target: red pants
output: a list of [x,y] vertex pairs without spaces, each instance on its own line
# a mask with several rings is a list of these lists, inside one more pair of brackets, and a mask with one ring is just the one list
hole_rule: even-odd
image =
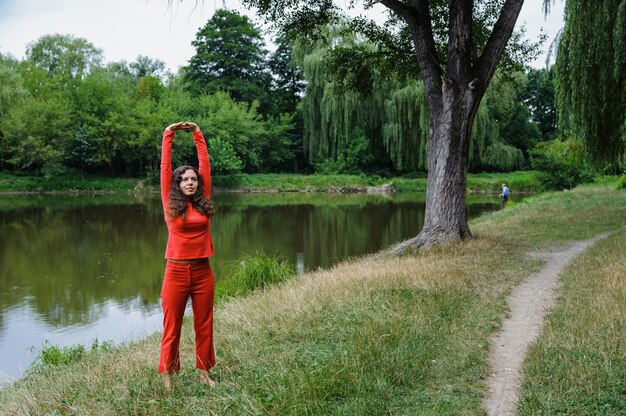
[[160,373],[172,374],[180,369],[179,347],[182,323],[187,301],[191,295],[195,335],[196,359],[196,368],[207,370],[215,365],[215,357],[213,339],[214,276],[209,263],[178,263],[167,261],[162,288],[162,307],[164,315],[160,360],[158,369]]

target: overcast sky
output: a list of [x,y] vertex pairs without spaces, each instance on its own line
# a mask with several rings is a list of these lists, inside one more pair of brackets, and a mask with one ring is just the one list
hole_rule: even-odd
[[[173,71],[186,64],[195,52],[191,44],[198,29],[206,23],[216,9],[225,5],[231,9],[237,9],[254,19],[254,13],[243,9],[237,0],[182,0],[172,0],[173,6],[169,8],[167,0],[0,0],[0,53],[8,53],[22,60],[28,44],[47,34],[68,34],[86,39],[104,51],[105,61],[112,62],[124,60],[131,62],[141,55],[164,61],[167,67]],[[549,38],[545,49],[563,24],[563,9],[565,0],[556,0],[548,17],[544,18],[541,5],[544,0],[526,0],[517,25],[526,24],[528,39],[536,39],[542,27]],[[538,68],[544,66],[545,54],[531,65]],[[347,4],[349,0],[339,0]]]

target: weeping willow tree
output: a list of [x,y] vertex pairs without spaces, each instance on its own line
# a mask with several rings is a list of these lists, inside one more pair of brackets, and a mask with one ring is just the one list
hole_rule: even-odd
[[397,170],[416,170],[425,171],[427,160],[428,128],[429,122],[428,109],[425,97],[423,83],[420,81],[414,80],[406,83],[404,87],[397,85],[395,89],[390,92],[390,97],[385,100],[385,123],[383,129],[383,141],[386,149]]
[[[626,0],[599,0],[592,2],[585,0],[568,0],[565,9],[565,26],[559,41],[556,64],[556,99],[561,126],[571,129],[584,140],[587,151],[595,162],[616,161],[624,157],[626,134],[625,124],[626,116]],[[550,1],[546,0],[544,5],[549,6]]]
[[514,110],[519,91],[525,87],[528,77],[522,72],[515,72],[504,75],[497,71],[479,106],[470,136],[469,167],[471,171],[512,171],[522,168],[524,160],[523,152],[519,149],[505,143],[505,138],[501,137],[500,121],[506,118],[507,114]]
[[358,129],[369,139],[371,152],[376,152],[381,145],[374,139],[379,136],[382,123],[382,116],[380,112],[381,90],[376,88],[371,95],[366,97],[344,86],[341,79],[328,72],[325,58],[332,44],[355,42],[354,34],[343,34],[340,26],[330,26],[327,35],[313,44],[297,42],[293,49],[295,59],[302,67],[307,86],[303,102],[304,140],[305,152],[309,162],[315,164],[328,158],[335,159],[349,146],[348,140],[355,136],[354,132]]
[[350,139],[356,129],[362,130],[369,143],[371,149],[383,148],[385,156],[391,161],[393,169],[397,171],[426,171],[428,140],[429,119],[423,84],[420,80],[400,81],[392,78],[383,82],[375,82],[369,94],[365,95],[342,84],[342,79],[329,72],[325,61],[331,44],[337,42],[333,38],[326,44],[321,44],[301,58],[307,89],[303,99],[304,141],[309,162],[314,164],[328,158],[337,159],[349,145]]
[[[340,44],[357,43],[354,33],[342,30],[342,26],[330,26],[326,38],[318,40],[314,45],[299,43],[293,48],[296,58],[302,67],[307,86],[303,102],[304,136],[305,150],[310,163],[315,164],[328,158],[336,160],[348,146],[355,130],[363,131],[373,153],[384,151],[383,158],[388,158],[395,172],[426,171],[427,165],[430,121],[423,81],[415,79],[401,80],[391,77],[383,81],[375,81],[367,95],[344,86],[342,77],[328,71],[327,60],[330,49]],[[497,76],[487,92],[477,112],[470,137],[468,163],[470,170],[480,170],[484,169],[506,171],[521,168],[523,157],[520,150],[505,144],[499,139],[498,116],[509,109],[516,98],[516,88],[512,79]],[[361,39],[359,44],[374,50],[375,46]]]

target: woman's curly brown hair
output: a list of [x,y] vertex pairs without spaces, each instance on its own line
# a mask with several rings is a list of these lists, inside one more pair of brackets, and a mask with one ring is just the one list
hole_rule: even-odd
[[[212,201],[204,195],[202,179],[197,169],[191,166],[186,165],[177,168],[173,171],[172,180],[168,202],[168,217],[171,221],[178,216],[185,218],[187,204],[190,200],[195,209],[207,217],[211,217],[215,212],[214,206]],[[198,180],[198,187],[194,195],[190,196],[184,195],[180,188],[183,174],[188,170],[192,170],[196,173]]]

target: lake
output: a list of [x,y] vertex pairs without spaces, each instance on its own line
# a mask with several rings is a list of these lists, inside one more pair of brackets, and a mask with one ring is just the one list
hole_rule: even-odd
[[[99,195],[95,196],[49,195],[0,195],[0,384],[20,377],[46,345],[65,346],[83,344],[89,348],[94,340],[119,342],[143,337],[161,329],[162,318],[159,299],[165,261],[164,254],[167,232],[158,195]],[[214,197],[217,212],[211,223],[216,254],[211,260],[217,284],[241,254],[261,252],[280,255],[294,264],[299,273],[333,265],[343,259],[373,252],[417,234],[424,223],[424,193],[405,193],[382,195],[310,193],[251,194],[245,193],[216,193]],[[497,196],[468,197],[468,213],[470,218],[499,208]]]

